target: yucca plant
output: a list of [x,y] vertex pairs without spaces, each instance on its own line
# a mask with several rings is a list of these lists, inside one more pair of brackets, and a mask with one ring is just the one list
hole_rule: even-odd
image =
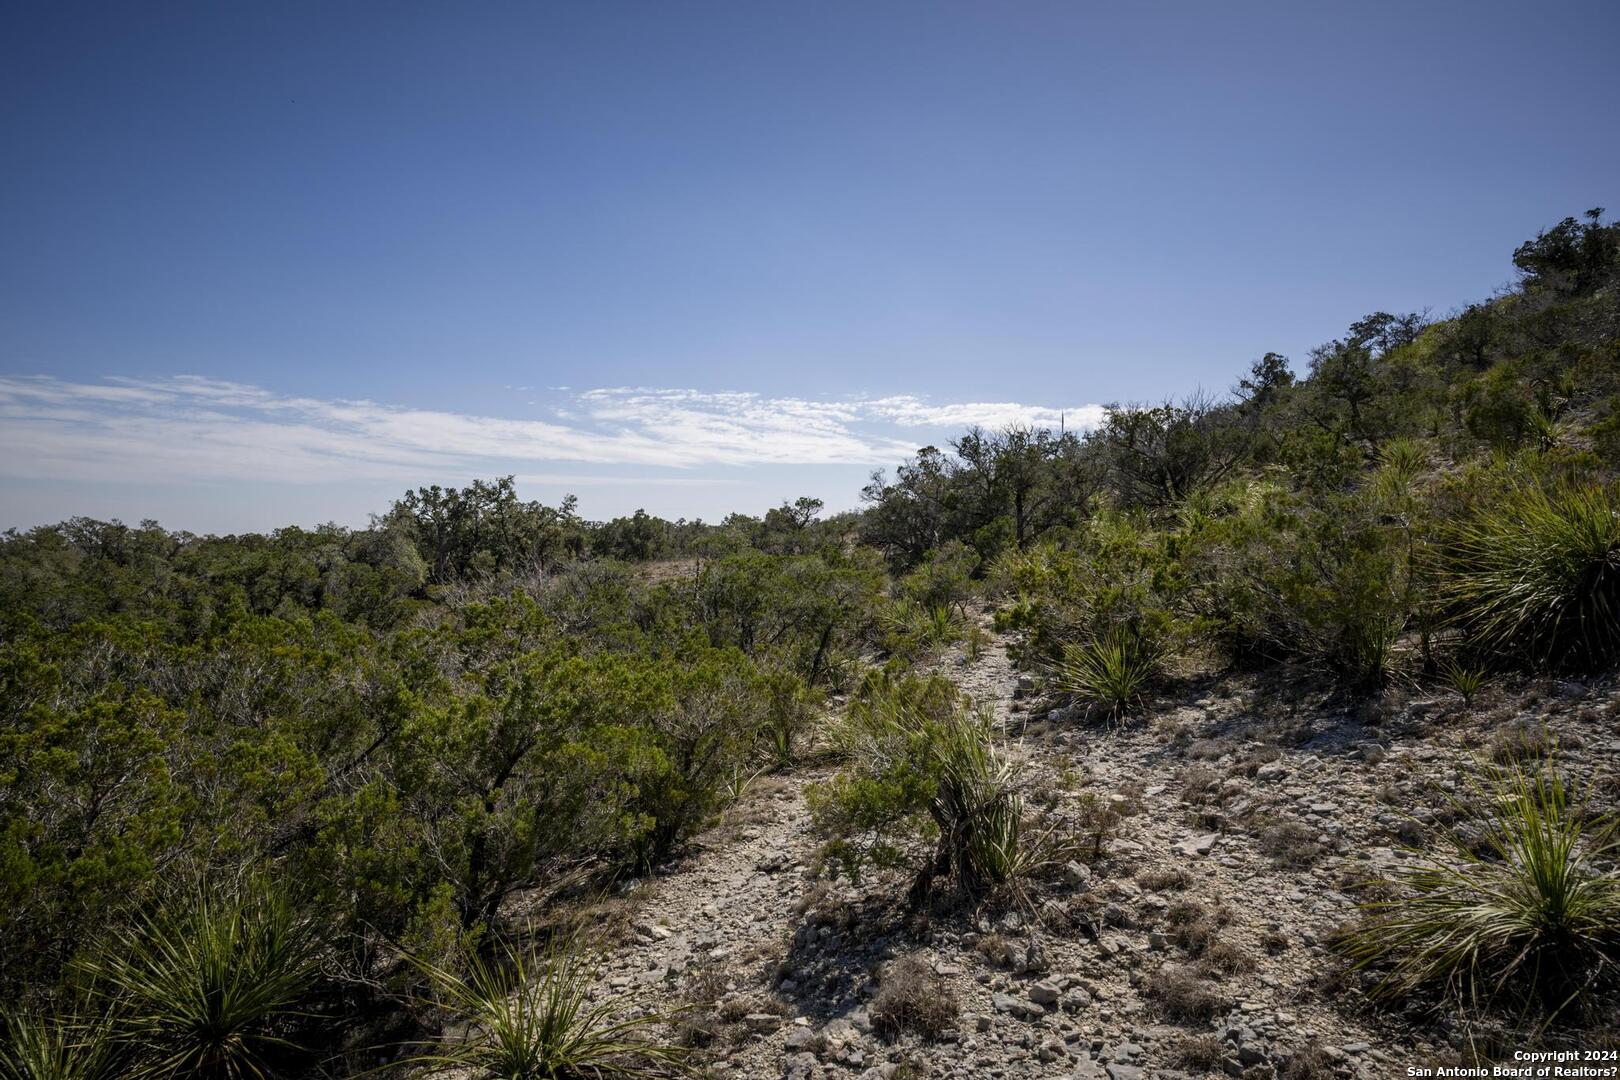
[[428,960],[414,960],[436,993],[436,1004],[465,1019],[465,1032],[410,1060],[417,1064],[476,1070],[476,1074],[506,1080],[576,1080],[658,1075],[680,1071],[685,1051],[654,1038],[654,1031],[665,1019],[655,1015],[623,1016],[622,1003],[590,1001],[591,970],[573,937],[555,935],[531,965],[521,948],[508,947],[493,961],[474,955],[467,957],[465,976]]
[[924,606],[912,600],[903,600],[894,606],[883,620],[891,635],[899,639],[900,649],[908,651],[916,650],[927,651],[955,642],[961,635],[960,621],[955,611],[947,605]]
[[778,766],[789,766],[796,758],[801,743],[812,728],[822,706],[822,696],[796,675],[784,672],[772,672],[769,684],[769,706],[761,723],[760,738],[771,761]]
[[1474,1004],[1488,1004],[1508,996],[1539,1003],[1555,1016],[1598,979],[1613,976],[1620,953],[1620,880],[1612,861],[1618,847],[1613,819],[1592,819],[1569,802],[1563,782],[1550,767],[1533,773],[1520,770],[1494,773],[1479,793],[1488,803],[1482,840],[1447,832],[1448,857],[1431,860],[1388,881],[1394,896],[1364,905],[1369,918],[1340,942],[1359,967],[1388,966],[1376,989],[1385,996],[1403,996],[1427,987],[1441,987]]
[[1062,692],[1103,707],[1111,717],[1131,711],[1140,704],[1144,692],[1158,672],[1161,650],[1139,633],[1115,626],[1099,638],[1082,644],[1069,644],[1064,647],[1062,660],[1055,667],[1056,686]]
[[1027,837],[1015,764],[996,748],[988,715],[968,707],[952,683],[941,677],[922,679],[874,675],[829,730],[829,741],[849,764],[833,781],[810,789],[812,811],[818,826],[835,837],[823,850],[855,879],[869,863],[888,868],[908,867],[915,872],[910,899],[915,907],[928,897],[937,878],[949,878],[963,897],[976,900],[1016,883],[1039,866],[1048,847]]
[[1395,438],[1386,442],[1379,452],[1380,471],[1375,482],[1380,494],[1392,498],[1404,494],[1428,462],[1428,450],[1421,441],[1409,438]]
[[720,794],[722,802],[725,806],[731,806],[737,803],[746,795],[760,775],[764,772],[764,768],[746,767],[740,762],[733,765],[728,775],[720,780]]
[[126,1056],[115,1038],[110,1020],[105,1017],[85,1019],[75,1013],[59,1016],[43,1012],[19,1012],[6,1013],[0,1020],[0,1080],[116,1080],[127,1073]]
[[932,750],[938,759],[939,779],[931,811],[941,830],[940,851],[965,894],[976,897],[1018,876],[1022,852],[1023,813],[1011,762],[998,752],[985,725],[964,714],[956,722],[941,727],[934,736]]
[[1389,679],[1393,670],[1403,621],[1397,616],[1374,612],[1352,621],[1340,630],[1341,635],[1333,660],[1342,679],[1353,689],[1368,690],[1383,686]]
[[969,628],[964,640],[964,655],[970,661],[977,661],[981,656],[985,647],[989,642],[989,636],[982,627],[976,625]]
[[1451,546],[1451,564],[1445,578],[1445,594],[1463,626],[1479,645],[1504,655],[1522,657],[1537,667],[1604,668],[1620,656],[1620,506],[1612,489],[1552,489],[1521,485],[1456,531]]
[[1565,439],[1568,431],[1568,424],[1556,417],[1556,413],[1540,406],[1530,408],[1525,417],[1525,436],[1533,445],[1543,449],[1553,448]]
[[1487,673],[1483,668],[1466,666],[1456,661],[1451,661],[1444,670],[1447,685],[1462,698],[1465,707],[1471,708],[1474,700],[1487,678]]
[[114,933],[83,966],[93,988],[116,1013],[118,1037],[134,1050],[137,1060],[129,1075],[235,1080],[273,1076],[272,1057],[297,1049],[285,1034],[289,1025],[302,1016],[301,1005],[317,979],[323,948],[323,934],[284,891],[262,878],[251,878],[229,887],[206,886],[170,901],[134,927]]
[[925,610],[915,624],[915,631],[920,640],[930,647],[937,647],[955,641],[959,635],[959,625],[955,614],[948,605],[933,605]]

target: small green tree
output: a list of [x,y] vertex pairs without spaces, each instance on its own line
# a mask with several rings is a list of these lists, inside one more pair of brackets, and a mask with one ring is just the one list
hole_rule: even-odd
[[808,793],[814,821],[827,840],[822,853],[837,870],[857,880],[869,869],[910,872],[909,901],[914,908],[926,901],[939,879],[949,880],[961,897],[975,899],[1016,880],[1031,869],[1034,847],[1024,841],[1022,806],[1011,764],[994,748],[986,718],[970,709],[947,679],[872,674],[829,735],[847,764],[831,781],[813,786]]

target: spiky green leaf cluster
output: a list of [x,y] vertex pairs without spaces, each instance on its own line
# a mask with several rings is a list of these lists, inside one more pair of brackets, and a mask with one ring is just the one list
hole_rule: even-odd
[[1590,818],[1580,806],[1572,805],[1562,779],[1550,768],[1533,773],[1516,770],[1495,774],[1479,793],[1486,804],[1482,839],[1471,842],[1458,832],[1446,835],[1447,848],[1393,880],[1394,896],[1367,905],[1369,918],[1345,938],[1342,944],[1359,966],[1380,969],[1379,993],[1400,997],[1435,986],[1473,1003],[1493,1003],[1507,996],[1538,1003],[1556,1014],[1596,981],[1614,977],[1620,958],[1620,876],[1612,861],[1619,845],[1613,819]]
[[1538,667],[1602,668],[1620,656],[1620,503],[1613,490],[1594,486],[1557,488],[1522,483],[1460,526],[1451,544],[1451,561],[1445,583],[1447,597],[1468,633],[1482,647],[1500,655],[1517,655]]

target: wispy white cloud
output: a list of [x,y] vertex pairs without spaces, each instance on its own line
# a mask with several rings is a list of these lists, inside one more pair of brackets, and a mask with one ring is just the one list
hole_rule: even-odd
[[975,425],[990,429],[1018,426],[1053,429],[1088,430],[1100,422],[1105,411],[1102,405],[1082,405],[1063,409],[1006,402],[935,404],[910,396],[900,396],[867,401],[865,406],[868,413],[904,427],[926,427],[962,429]]
[[1056,408],[1009,403],[937,403],[917,397],[815,400],[734,392],[633,388],[558,391],[546,419],[509,418],[394,405],[366,400],[339,400],[283,395],[256,386],[196,376],[75,382],[48,376],[0,376],[0,475],[33,480],[138,482],[400,480],[408,482],[447,472],[505,471],[552,476],[558,462],[602,470],[590,482],[637,482],[625,469],[814,464],[883,465],[909,454],[932,428],[945,437],[972,424],[1089,427],[1101,415],[1099,406]]

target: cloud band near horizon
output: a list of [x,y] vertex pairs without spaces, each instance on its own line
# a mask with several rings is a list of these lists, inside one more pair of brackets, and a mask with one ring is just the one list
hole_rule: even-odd
[[110,378],[99,382],[74,382],[50,376],[0,376],[0,475],[25,480],[155,483],[239,481],[286,483],[417,479],[450,471],[505,473],[563,464],[606,470],[588,481],[614,483],[613,471],[627,467],[683,470],[768,465],[894,465],[940,434],[948,437],[975,425],[1089,428],[1103,415],[1098,404],[1060,408],[1004,402],[936,403],[917,395],[818,400],[734,392],[619,387],[569,391],[540,418],[513,418],[409,407],[366,400],[323,399],[279,394],[261,387],[183,374],[163,379]]

